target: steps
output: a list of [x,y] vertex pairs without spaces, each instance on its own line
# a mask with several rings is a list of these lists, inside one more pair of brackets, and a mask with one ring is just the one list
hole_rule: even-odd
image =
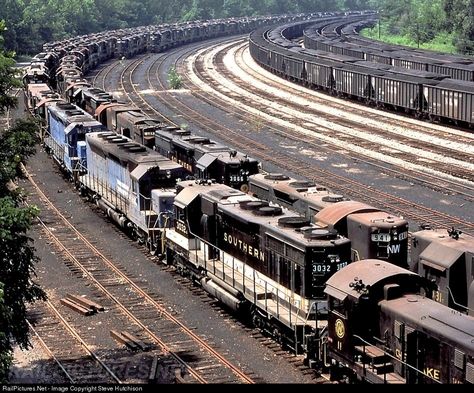
[[356,346],[355,349],[359,353],[361,357],[360,362],[368,367],[370,371],[371,371],[378,375],[393,373],[394,369],[389,357],[379,348],[371,345],[372,346]]

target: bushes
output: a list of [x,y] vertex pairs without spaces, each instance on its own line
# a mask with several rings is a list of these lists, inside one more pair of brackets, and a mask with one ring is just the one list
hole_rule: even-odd
[[168,82],[169,84],[171,89],[180,89],[182,86],[182,79],[180,75],[179,75],[174,67],[171,67],[168,73]]

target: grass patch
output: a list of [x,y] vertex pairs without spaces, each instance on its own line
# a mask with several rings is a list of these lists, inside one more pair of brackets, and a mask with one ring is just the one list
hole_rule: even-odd
[[[418,43],[407,36],[403,36],[393,35],[388,33],[385,26],[382,23],[380,30],[380,38],[379,35],[379,28],[376,26],[370,29],[363,29],[360,33],[361,36],[391,44],[401,45],[413,48],[418,48]],[[419,48],[446,53],[459,54],[453,44],[454,34],[440,33],[433,40],[424,43],[420,43]]]

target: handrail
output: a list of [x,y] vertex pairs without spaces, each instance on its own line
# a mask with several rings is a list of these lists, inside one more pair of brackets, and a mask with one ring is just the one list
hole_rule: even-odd
[[[385,355],[402,364],[427,378],[428,378],[437,383],[441,384],[441,381],[437,380],[432,377],[429,376],[422,371],[404,361],[401,360],[384,350],[378,347],[384,354]],[[372,344],[361,337],[355,334],[354,333],[353,337],[358,339],[359,340],[363,343],[367,345],[373,346],[373,344]]]
[[461,304],[457,302],[456,301],[452,292],[449,286],[447,286],[448,293],[452,300],[455,306],[460,307],[466,310],[466,311],[470,311],[470,312],[474,313],[474,309],[470,308],[467,306]]

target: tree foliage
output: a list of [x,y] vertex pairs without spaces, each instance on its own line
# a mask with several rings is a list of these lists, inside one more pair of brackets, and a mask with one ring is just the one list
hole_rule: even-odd
[[[0,383],[5,383],[12,360],[13,346],[16,342],[21,348],[27,348],[29,344],[26,316],[26,305],[38,299],[44,299],[45,294],[33,280],[35,273],[35,264],[38,260],[27,232],[38,212],[36,207],[21,207],[22,194],[10,186],[12,182],[22,175],[20,165],[24,161],[34,153],[37,139],[38,126],[34,121],[22,120],[17,122],[10,129],[0,130]],[[16,102],[10,94],[11,88],[15,86],[14,73],[11,67],[12,63],[11,54],[3,52],[0,45],[0,110],[4,111],[14,106]]]
[[383,10],[383,16],[391,33],[407,37],[416,42],[427,42],[438,34],[456,33],[457,37],[456,44],[460,50],[471,51],[474,34],[474,0],[183,0],[176,2],[163,0],[2,0],[5,4],[0,12],[0,18],[5,19],[9,28],[5,33],[7,49],[22,53],[38,53],[43,43],[92,32],[167,22],[198,20],[229,17],[325,11],[373,9]]
[[447,15],[447,20],[449,20],[451,28],[456,34],[455,45],[461,53],[465,53],[474,54],[474,0],[445,0],[444,9]]
[[474,0],[369,0],[368,8],[381,10],[382,23],[388,34],[406,37],[410,41],[420,44],[427,43],[438,37],[455,37],[454,43],[458,52],[463,53],[473,53],[474,27]]
[[20,164],[34,153],[38,129],[37,124],[31,121],[22,120],[15,123],[13,127],[2,132],[0,138],[0,160],[2,164],[0,168],[0,383],[5,381],[11,361],[11,356],[15,342],[22,348],[28,348],[28,328],[26,322],[26,305],[38,299],[45,299],[45,294],[33,280],[35,273],[35,265],[38,260],[31,240],[26,234],[38,212],[36,207],[21,207],[22,193],[9,187],[11,181],[21,176]]
[[0,18],[5,20],[9,28],[5,35],[7,48],[21,54],[33,54],[39,52],[43,43],[92,32],[159,23],[239,16],[248,16],[274,14],[366,8],[366,0],[183,0],[176,2],[165,0],[3,0],[4,5],[0,11]]
[[7,109],[12,108],[16,105],[17,101],[15,97],[11,93],[11,88],[15,86],[19,86],[19,82],[15,79],[15,72],[12,67],[15,63],[13,57],[15,52],[6,52],[2,50],[3,44],[2,32],[5,30],[5,25],[3,21],[0,21],[0,114],[3,114]]

